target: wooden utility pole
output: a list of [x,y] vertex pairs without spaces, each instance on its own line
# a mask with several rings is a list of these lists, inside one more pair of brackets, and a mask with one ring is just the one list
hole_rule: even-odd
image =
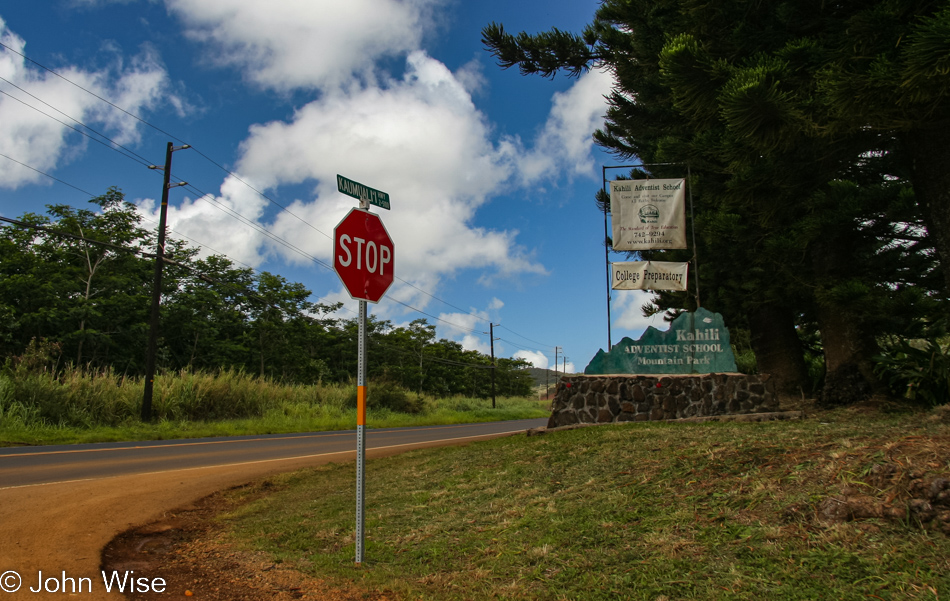
[[495,376],[495,372],[496,368],[495,363],[494,348],[493,323],[490,322],[490,337],[491,359],[491,385],[492,409],[496,408]]
[[172,155],[173,151],[190,148],[189,144],[174,148],[172,141],[168,143],[164,168],[153,165],[149,166],[150,169],[163,169],[164,171],[155,266],[153,281],[153,290],[146,361],[146,369],[141,416],[142,421],[147,422],[151,420],[151,412],[159,325],[162,277],[166,231],[168,192],[169,188],[187,185],[187,181],[174,184],[170,184],[170,178]]

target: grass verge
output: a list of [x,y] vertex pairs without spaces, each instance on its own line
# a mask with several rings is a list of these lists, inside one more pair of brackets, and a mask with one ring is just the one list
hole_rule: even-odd
[[[26,420],[0,413],[0,446],[65,444],[143,440],[158,440],[356,429],[356,410],[345,403],[284,402],[276,403],[261,416],[229,419],[162,419],[145,424],[136,417],[127,417],[116,425],[52,423],[48,420]],[[424,410],[410,414],[383,408],[372,408],[366,413],[369,428],[400,427],[512,420],[549,417],[548,402],[522,398],[499,398],[494,409],[490,399],[457,398],[427,399]]]
[[799,422],[678,424],[652,423],[596,427],[532,437],[513,437],[453,448],[417,451],[369,462],[366,479],[366,563],[354,567],[354,465],[331,465],[270,479],[267,491],[234,491],[256,498],[223,518],[230,542],[265,554],[302,572],[410,599],[645,599],[938,599],[950,596],[950,536],[933,526],[922,525],[905,512],[903,519],[874,518],[846,521],[829,519],[828,504],[844,495],[856,495],[896,515],[910,504],[915,483],[950,477],[950,425],[922,414],[880,415],[841,410]]

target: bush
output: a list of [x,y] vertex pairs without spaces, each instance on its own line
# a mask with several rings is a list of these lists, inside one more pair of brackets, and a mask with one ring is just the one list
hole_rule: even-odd
[[929,407],[950,403],[950,353],[936,340],[918,342],[901,341],[890,350],[876,358],[875,370],[894,395],[908,399]]
[[734,344],[732,348],[736,365],[739,372],[745,374],[753,374],[757,373],[757,364],[754,352],[751,348],[747,348],[740,351]]
[[[424,399],[419,395],[412,393],[393,381],[384,379],[370,383],[367,387],[367,409],[387,409],[391,411],[410,414],[417,414],[423,412],[426,407]],[[351,391],[348,405],[352,408],[357,406],[357,391],[355,386]]]

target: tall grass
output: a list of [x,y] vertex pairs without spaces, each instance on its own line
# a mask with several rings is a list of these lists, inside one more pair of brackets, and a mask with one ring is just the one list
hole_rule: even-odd
[[[143,424],[140,419],[144,383],[141,378],[129,378],[109,370],[103,371],[34,369],[23,365],[7,366],[0,374],[0,444],[23,443],[27,444],[173,438],[344,429],[355,428],[356,385],[352,384],[290,385],[232,370],[224,370],[214,373],[185,371],[156,375],[153,400],[153,423]],[[438,399],[417,395],[387,381],[369,382],[368,426],[387,427],[542,417],[547,415],[543,404],[526,399],[499,399],[494,410],[489,399]]]

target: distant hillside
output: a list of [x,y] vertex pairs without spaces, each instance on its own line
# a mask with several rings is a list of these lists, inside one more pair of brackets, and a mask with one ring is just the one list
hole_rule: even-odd
[[531,374],[536,386],[543,386],[547,383],[553,389],[557,381],[564,373],[560,371],[556,372],[552,370],[531,367],[526,370]]

